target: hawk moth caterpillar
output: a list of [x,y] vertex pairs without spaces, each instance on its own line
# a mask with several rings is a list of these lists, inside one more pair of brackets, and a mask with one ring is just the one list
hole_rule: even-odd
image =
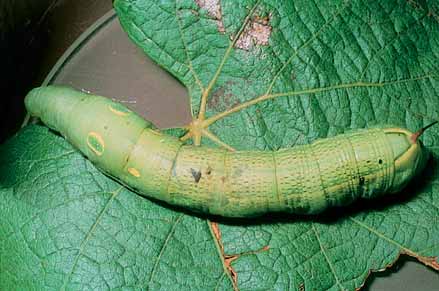
[[122,105],[107,98],[90,94],[66,87],[49,86],[34,89],[25,97],[25,105],[31,115],[39,118],[49,127],[59,132],[101,170],[140,194],[199,212],[229,217],[248,217],[261,215],[268,212],[285,212],[303,214],[316,214],[329,207],[347,205],[359,198],[371,198],[388,193],[398,192],[425,167],[429,155],[418,139],[425,128],[414,134],[403,128],[376,128],[355,130],[333,137],[317,140],[310,144],[272,151],[230,151],[220,148],[186,145],[177,138],[161,133],[153,125]]

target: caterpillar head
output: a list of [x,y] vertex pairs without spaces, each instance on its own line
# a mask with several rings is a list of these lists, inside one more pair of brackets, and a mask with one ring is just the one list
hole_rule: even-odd
[[399,191],[408,184],[411,179],[420,174],[425,167],[429,157],[429,153],[419,140],[419,138],[426,129],[437,123],[436,121],[414,133],[402,128],[390,128],[385,130],[386,136],[391,145],[394,156],[394,178],[390,192],[394,193]]

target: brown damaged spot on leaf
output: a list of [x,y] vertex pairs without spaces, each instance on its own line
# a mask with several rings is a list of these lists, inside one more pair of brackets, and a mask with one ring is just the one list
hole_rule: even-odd
[[381,272],[392,267],[399,259],[402,255],[406,255],[412,257],[416,259],[420,262],[436,270],[439,270],[439,264],[437,261],[438,257],[433,257],[421,256],[409,250],[405,249],[406,250],[401,250],[400,252],[394,261],[387,265],[383,268],[379,269],[373,269],[369,270],[367,275],[365,279],[361,285],[354,290],[358,291],[363,288],[367,280],[372,273]]
[[210,222],[211,228],[220,248],[221,254],[223,258],[224,262],[224,264],[231,277],[233,281],[233,284],[234,290],[238,290],[237,285],[237,275],[236,271],[232,268],[231,263],[239,257],[238,255],[225,255],[224,252],[224,247],[222,243],[221,237],[221,233],[218,224],[215,222]]
[[[207,102],[207,103],[210,108],[214,108],[216,109],[218,107],[223,96],[226,97],[225,94],[225,88],[223,87],[219,87],[218,89],[213,92],[211,97]],[[226,99],[225,97],[224,100]]]
[[220,0],[195,0],[196,4],[202,9],[203,9],[207,10],[208,14],[216,21],[217,26],[220,33],[225,33],[224,22],[223,24],[222,18],[222,14],[221,9]]
[[247,25],[235,44],[235,47],[248,51],[255,45],[268,45],[270,36],[273,28],[269,24],[270,19],[272,14],[267,15],[269,16],[263,17],[257,16],[253,17],[251,21]]
[[[221,242],[221,232],[220,232],[218,224],[215,222],[210,222],[212,230],[214,234],[217,241],[220,242]],[[220,243],[221,251],[223,251],[223,248],[222,243]]]
[[236,99],[231,92],[231,87],[235,85],[236,85],[236,83],[232,81],[227,81],[226,83],[215,90],[209,98],[206,104],[210,107],[208,108],[213,108],[217,110],[223,111],[227,110],[232,107],[236,106],[241,103],[237,100]]
[[232,262],[237,259],[242,255],[256,254],[257,253],[264,252],[269,250],[269,246],[268,245],[258,250],[254,251],[245,252],[238,254],[225,254],[224,251],[224,247],[222,243],[221,234],[221,232],[219,228],[218,223],[210,221],[209,221],[213,233],[220,249],[222,257],[223,257],[224,265],[229,273],[233,281],[233,284],[234,290],[238,290],[237,285],[238,274],[236,272],[231,265]]
[[439,265],[438,258],[437,256],[433,257],[421,256],[417,254],[407,250],[403,250],[402,252],[401,250],[401,254],[407,255],[415,258],[421,262],[422,263],[436,270],[439,270]]
[[230,273],[230,275],[233,281],[233,285],[236,286],[235,288],[237,291],[237,274],[235,270],[232,268],[231,263],[239,257],[240,256],[236,255],[231,256],[225,255],[224,259],[225,265],[227,269]]

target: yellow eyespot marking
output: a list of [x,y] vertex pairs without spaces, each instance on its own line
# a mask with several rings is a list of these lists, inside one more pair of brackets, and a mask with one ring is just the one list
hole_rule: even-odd
[[124,106],[118,103],[113,103],[109,105],[108,106],[109,110],[117,115],[121,116],[125,116],[129,114],[131,111]]
[[139,176],[140,178],[140,173],[137,169],[133,168],[128,168],[127,171],[133,176],[138,178]]
[[87,137],[87,144],[92,151],[97,155],[100,156],[103,154],[105,146],[105,144],[103,139],[98,133],[94,132],[90,132]]

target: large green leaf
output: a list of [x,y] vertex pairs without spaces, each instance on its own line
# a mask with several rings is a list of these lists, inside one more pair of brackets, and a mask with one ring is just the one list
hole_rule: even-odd
[[[393,263],[401,252],[415,257],[431,267],[439,269],[439,191],[438,182],[439,128],[426,131],[423,141],[433,154],[426,173],[417,183],[396,197],[358,204],[346,210],[338,209],[321,216],[310,218],[287,216],[266,217],[250,221],[221,220],[217,223],[141,198],[100,173],[65,141],[42,127],[31,126],[0,148],[0,270],[0,289],[10,290],[15,286],[25,289],[118,289],[181,290],[353,290],[361,286],[370,271],[379,270]],[[199,110],[200,98],[206,91],[209,96],[206,116],[210,118],[259,96],[266,100],[219,119],[208,128],[223,141],[238,149],[275,149],[309,142],[319,137],[331,136],[352,128],[389,124],[415,129],[439,118],[439,6],[436,2],[394,1],[246,1],[193,0],[179,1],[116,0],[115,5],[122,24],[132,39],[151,57],[185,84],[190,93],[194,118]],[[206,137],[202,143],[214,146]]]
[[0,266],[0,290],[32,290],[55,289],[80,290],[128,288],[134,290],[142,289],[159,290],[202,290],[218,288],[225,290],[230,289],[231,283],[225,276],[218,249],[212,241],[212,236],[207,221],[164,208],[131,192],[99,172],[64,140],[40,126],[29,126],[0,149],[0,196],[0,209],[1,215],[0,234],[1,255]]

